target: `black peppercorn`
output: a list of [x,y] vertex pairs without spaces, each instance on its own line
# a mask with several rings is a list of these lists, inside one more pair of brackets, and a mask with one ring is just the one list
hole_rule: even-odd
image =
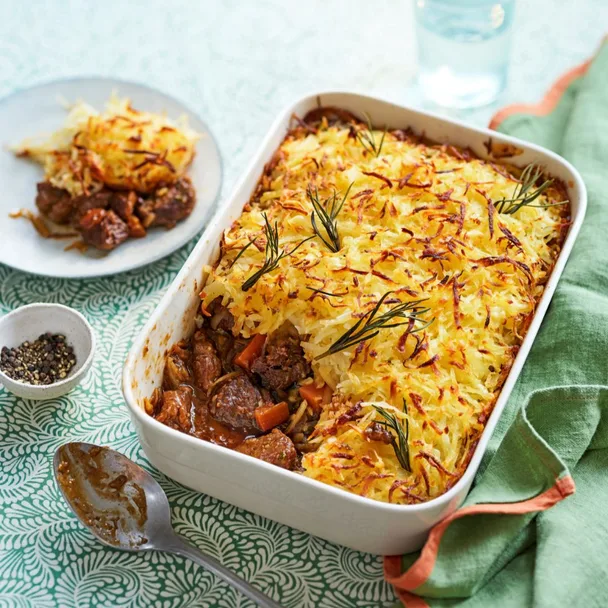
[[65,336],[48,332],[40,335],[36,341],[24,341],[20,346],[13,348],[5,346],[0,350],[0,370],[13,379],[34,385],[47,384],[66,378],[76,362],[72,347],[65,343]]

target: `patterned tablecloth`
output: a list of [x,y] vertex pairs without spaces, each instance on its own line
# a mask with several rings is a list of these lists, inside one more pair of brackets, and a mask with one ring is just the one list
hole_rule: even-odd
[[[240,1],[210,2],[149,0],[89,2],[67,1],[26,2],[3,0],[0,23],[0,97],[30,85],[62,77],[98,74],[143,82],[174,95],[201,114],[219,141],[225,168],[224,196],[245,164],[278,110],[296,96],[311,90],[349,88],[412,103],[419,102],[411,81],[415,66],[411,4],[405,0],[322,2]],[[104,279],[83,281],[49,280],[15,272],[0,264],[0,313],[37,300],[63,303],[79,309],[91,321],[99,340],[93,369],[81,387],[61,399],[38,403],[18,400],[0,388],[0,605],[43,608],[81,606],[251,606],[202,569],[176,557],[154,553],[134,555],[103,548],[76,521],[62,501],[51,476],[51,457],[58,445],[73,439],[113,446],[149,469],[134,433],[120,390],[121,367],[133,338],[192,249],[193,243],[164,260],[138,271]],[[380,558],[350,551],[191,491],[152,471],[168,494],[177,531],[287,606],[317,607],[388,606],[394,602],[393,592],[382,580]],[[604,3],[540,0],[520,5],[517,19],[511,91],[501,102],[534,100],[560,72],[591,54],[608,21]],[[465,116],[474,122],[484,123],[492,112],[492,107]]]

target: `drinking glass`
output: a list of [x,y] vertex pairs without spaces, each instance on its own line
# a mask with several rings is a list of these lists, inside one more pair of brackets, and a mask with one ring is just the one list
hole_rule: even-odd
[[419,83],[426,98],[439,105],[455,108],[468,108],[481,106],[493,102],[505,88],[507,81],[515,0],[415,0],[419,61]]

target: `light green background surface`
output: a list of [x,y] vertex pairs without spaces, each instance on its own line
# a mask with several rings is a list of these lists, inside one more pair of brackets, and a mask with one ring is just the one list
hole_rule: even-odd
[[[219,141],[225,168],[224,197],[247,162],[276,113],[293,98],[311,90],[345,88],[376,94],[407,103],[420,103],[411,81],[416,66],[411,4],[405,1],[215,2],[118,1],[94,2],[0,0],[0,96],[51,79],[83,75],[103,75],[138,81],[158,88],[182,100],[205,120]],[[72,281],[41,279],[0,267],[0,313],[34,301],[60,302],[78,308],[91,321],[99,340],[93,369],[83,385],[66,397],[42,403],[19,401],[0,388],[0,606],[73,606],[251,606],[204,571],[178,558],[153,553],[137,556],[102,548],[75,520],[61,500],[50,474],[51,455],[66,440],[82,440],[114,446],[146,466],[122,399],[119,374],[130,343],[192,248],[192,244],[164,260],[139,271],[104,280]],[[176,529],[194,543],[216,556],[286,606],[347,608],[392,605],[394,592],[382,582],[380,559],[346,550],[188,490],[157,474],[171,501]],[[514,62],[511,89],[502,101],[534,101],[562,71],[591,55],[608,22],[605,2],[540,1],[521,3],[516,20]],[[467,120],[484,125],[494,108],[464,114]]]

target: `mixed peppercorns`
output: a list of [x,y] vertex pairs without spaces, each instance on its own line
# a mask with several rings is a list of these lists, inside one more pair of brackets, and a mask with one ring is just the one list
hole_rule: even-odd
[[48,332],[41,335],[34,341],[25,341],[20,345],[14,348],[4,346],[0,353],[0,369],[11,378],[20,382],[36,385],[47,385],[65,379],[76,363],[73,347],[66,343],[65,335]]

